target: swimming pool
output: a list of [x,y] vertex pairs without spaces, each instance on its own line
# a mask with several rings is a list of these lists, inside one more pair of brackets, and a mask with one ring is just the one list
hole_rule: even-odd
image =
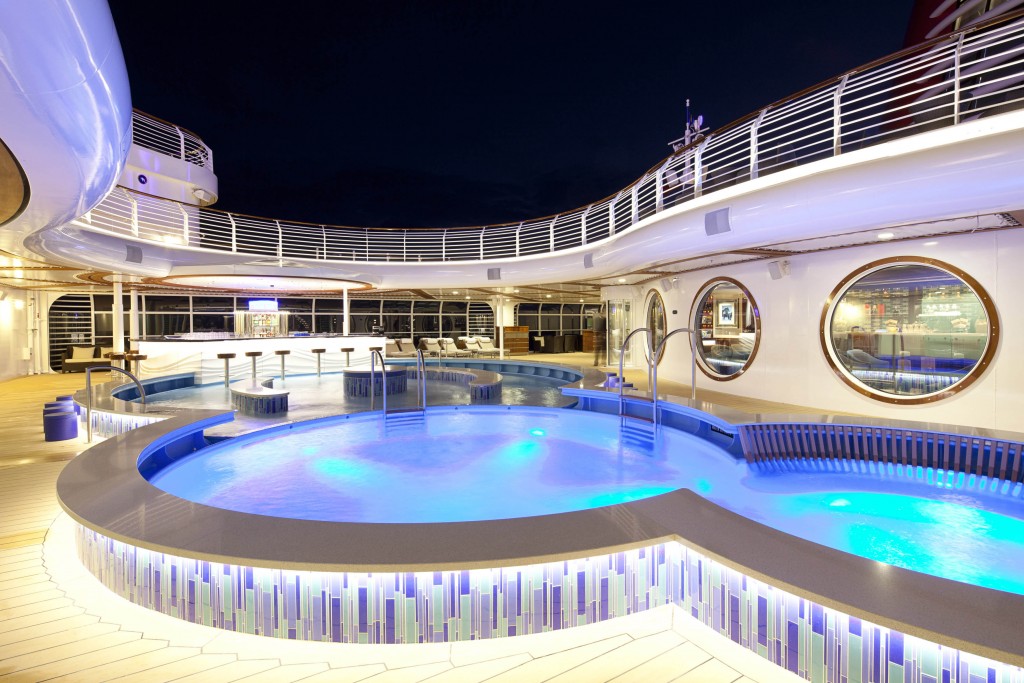
[[219,444],[158,470],[149,480],[157,487],[188,500],[245,513],[336,522],[383,523],[437,523],[505,519],[572,512],[644,499],[680,488],[690,489],[719,505],[778,530],[869,559],[957,581],[1024,595],[1024,509],[1019,486],[1003,491],[986,486],[949,485],[927,470],[896,468],[859,471],[817,471],[813,462],[784,471],[751,466],[705,441],[674,429],[660,429],[656,437],[620,429],[619,419],[587,412],[529,408],[512,411],[470,407],[388,425],[375,416],[323,420]]

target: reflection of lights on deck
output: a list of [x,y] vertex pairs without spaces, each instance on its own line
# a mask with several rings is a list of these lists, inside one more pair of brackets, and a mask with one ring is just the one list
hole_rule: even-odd
[[531,429],[529,433],[534,436],[539,436],[537,437],[545,436],[546,434],[544,430],[542,429]]

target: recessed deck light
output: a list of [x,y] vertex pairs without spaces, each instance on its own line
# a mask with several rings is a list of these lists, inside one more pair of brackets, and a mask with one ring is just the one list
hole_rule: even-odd
[[619,278],[618,281],[620,283],[624,283],[626,282],[626,278]]
[[895,233],[891,232],[882,232],[877,235],[877,239],[884,241],[893,239],[895,237]]
[[938,241],[932,240],[933,241],[928,241],[923,243],[923,246],[931,247],[932,246],[936,246],[939,244]]

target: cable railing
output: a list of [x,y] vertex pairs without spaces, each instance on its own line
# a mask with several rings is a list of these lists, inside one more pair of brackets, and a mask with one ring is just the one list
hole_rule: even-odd
[[[1024,108],[1024,15],[1016,13],[884,58],[773,104],[694,141],[669,156],[628,187],[586,207],[530,221],[478,227],[442,228],[368,228],[311,224],[262,218],[185,205],[118,187],[78,222],[82,224],[142,239],[188,247],[286,259],[356,262],[484,261],[553,253],[604,241],[654,215],[710,193],[771,174],[939,128]],[[135,111],[135,142],[212,169],[212,154],[193,134]]]

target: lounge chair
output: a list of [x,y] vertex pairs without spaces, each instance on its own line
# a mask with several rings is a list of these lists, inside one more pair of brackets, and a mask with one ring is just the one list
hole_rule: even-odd
[[481,336],[476,338],[478,343],[480,344],[480,351],[481,355],[486,354],[497,356],[503,353],[504,349],[494,346],[490,337]]
[[464,340],[464,348],[470,352],[471,352],[473,356],[492,355],[483,351],[477,338],[473,337],[467,337],[465,338],[460,338]]
[[396,340],[392,339],[386,339],[385,354],[387,358],[406,358],[415,357],[416,355],[415,351],[403,351]]
[[420,339],[419,348],[424,351],[425,354],[432,357],[440,357],[443,352],[438,339],[425,337]]
[[441,348],[446,356],[459,358],[462,357],[468,357],[472,355],[471,351],[460,349],[458,348],[453,338],[440,338],[439,341]]

